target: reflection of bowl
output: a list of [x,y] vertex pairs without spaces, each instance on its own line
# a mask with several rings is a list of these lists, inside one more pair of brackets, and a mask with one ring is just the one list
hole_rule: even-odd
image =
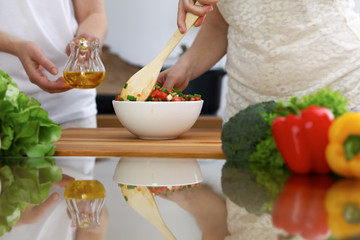
[[155,102],[147,101],[143,102],[129,101],[115,101],[114,99],[113,104],[114,110],[118,118],[124,127],[128,129],[132,133],[140,138],[147,139],[171,139],[176,138],[191,128],[199,116],[203,105],[203,100],[199,101],[166,102]]
[[188,185],[198,183],[203,181],[203,179],[200,167],[196,159],[170,158],[121,158],[118,163],[113,178],[114,182],[120,183],[125,185],[148,186],[177,186]]

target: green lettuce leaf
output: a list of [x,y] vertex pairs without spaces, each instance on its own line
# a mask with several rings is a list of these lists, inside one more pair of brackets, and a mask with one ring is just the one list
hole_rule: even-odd
[[53,183],[61,180],[62,176],[62,172],[61,168],[55,165],[53,158],[4,158],[0,160],[0,182],[1,186],[0,203],[0,236],[10,231],[15,224],[20,218],[22,212],[30,205],[37,205],[43,202],[48,197],[49,191]]
[[18,156],[39,157],[53,155],[55,151],[55,146],[53,143],[60,139],[62,131],[60,125],[51,120],[45,110],[41,108],[41,104],[35,99],[22,92],[19,91],[18,87],[8,74],[0,70],[0,135],[1,141],[0,156]]

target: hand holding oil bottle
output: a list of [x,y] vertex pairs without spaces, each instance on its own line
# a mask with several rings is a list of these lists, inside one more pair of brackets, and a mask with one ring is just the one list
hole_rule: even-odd
[[70,51],[70,55],[68,60],[64,67],[63,74],[64,79],[67,85],[73,88],[84,89],[89,89],[98,87],[105,79],[105,68],[100,58],[100,44],[97,39],[87,38],[84,36],[82,37],[73,39],[69,45],[67,51]]

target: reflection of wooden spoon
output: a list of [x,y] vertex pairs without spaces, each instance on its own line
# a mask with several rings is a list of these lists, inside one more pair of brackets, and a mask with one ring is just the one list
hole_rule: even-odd
[[121,190],[123,195],[130,207],[131,207],[151,223],[159,230],[163,237],[167,240],[174,240],[176,239],[164,222],[160,214],[156,203],[154,198],[152,194],[147,187],[143,186],[139,186],[134,189],[128,189],[127,185],[122,185]]
[[[131,97],[137,98],[136,101],[144,101],[147,99],[154,87],[164,62],[176,46],[184,36],[178,29],[170,39],[162,50],[157,57],[156,57],[148,64],[137,72],[125,83],[124,87],[121,92],[120,96],[124,101],[131,100],[136,100]],[[187,13],[186,20],[187,32],[199,17],[190,13]],[[132,99],[128,99],[129,95]],[[198,3],[195,4],[199,5]]]

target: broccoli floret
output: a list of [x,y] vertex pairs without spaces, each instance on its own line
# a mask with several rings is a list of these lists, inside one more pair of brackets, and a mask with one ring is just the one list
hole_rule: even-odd
[[270,127],[269,123],[265,120],[264,115],[275,112],[276,101],[269,101],[251,105],[240,111],[224,124],[221,135],[222,143],[222,149],[228,161],[232,162],[236,166],[240,166],[242,161],[248,161],[249,157],[256,149],[257,144],[263,139],[267,137]]

